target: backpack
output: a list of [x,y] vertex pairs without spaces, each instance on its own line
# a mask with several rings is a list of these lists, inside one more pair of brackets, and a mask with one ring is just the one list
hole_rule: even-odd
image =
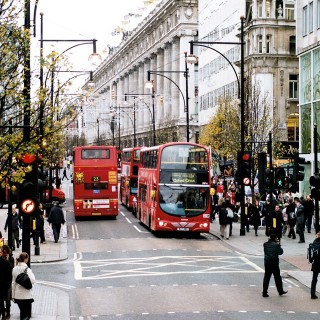
[[315,259],[315,257],[319,255],[320,253],[320,244],[310,243],[307,249],[307,258],[309,261],[309,263],[313,263]]

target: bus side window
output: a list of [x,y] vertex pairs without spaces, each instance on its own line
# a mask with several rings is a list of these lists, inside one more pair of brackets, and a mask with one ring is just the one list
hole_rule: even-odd
[[139,167],[136,165],[134,165],[132,169],[132,174],[134,175],[138,175]]

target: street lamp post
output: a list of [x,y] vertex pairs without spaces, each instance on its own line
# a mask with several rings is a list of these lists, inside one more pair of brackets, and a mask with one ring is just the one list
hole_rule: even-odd
[[153,146],[157,145],[156,144],[156,135],[155,118],[155,100],[154,102],[155,97],[155,93],[153,87],[152,88],[152,92],[151,94],[147,94],[131,93],[130,94],[126,93],[125,94],[125,102],[127,96],[131,96],[135,98],[136,98],[139,96],[151,96],[152,98],[152,113],[148,105],[145,103],[151,115],[152,122],[153,140]]
[[[189,141],[190,132],[189,123],[189,101],[188,84],[189,70],[187,66],[187,54],[185,51],[185,71],[162,71],[164,70],[158,71],[160,70],[154,71],[147,71],[147,80],[146,87],[148,88],[152,88],[154,95],[154,90],[153,81],[151,81],[150,76],[151,74],[164,77],[165,78],[172,82],[178,89],[183,99],[184,105],[184,110],[186,114],[186,139],[188,143]],[[180,88],[177,83],[170,78],[164,75],[163,73],[183,73],[186,79],[186,83],[185,96]]]
[[[94,59],[101,60],[101,56],[97,53],[96,46],[97,39],[57,39],[43,39],[43,13],[40,13],[40,75],[40,92],[39,125],[39,130],[41,138],[43,140],[44,132],[44,125],[43,121],[45,104],[44,106],[44,88],[43,73],[44,65],[43,50],[43,46],[44,42],[72,42],[76,44],[66,49],[60,54],[54,58],[52,55],[52,63],[50,68],[51,74],[51,88],[50,97],[51,105],[54,106],[54,73],[58,72],[55,68],[55,64],[59,57],[68,51],[76,47],[84,45],[93,44],[93,52],[89,55],[89,60],[93,61]],[[49,183],[49,202],[52,198],[52,169],[50,166]],[[90,80],[92,80],[92,72],[90,72]],[[41,165],[41,170],[43,173],[43,168]],[[25,2],[29,2],[28,0]]]
[[[132,96],[134,100],[133,109],[133,131],[134,135],[133,142],[133,147],[136,147],[137,142],[136,137],[136,106],[135,101],[137,97],[136,96]],[[125,103],[127,100],[127,96],[130,96],[130,94],[126,94],[125,92]]]
[[[241,134],[240,138],[241,148],[241,154],[243,154],[245,147],[245,129],[246,131],[245,122],[245,116],[244,93],[244,44],[245,46],[244,37],[244,27],[245,17],[241,16],[241,27],[240,42],[220,42],[198,41],[190,41],[190,54],[187,58],[188,63],[197,63],[197,58],[193,54],[193,47],[198,46],[205,47],[212,50],[216,52],[225,58],[232,68],[235,73],[237,79],[238,85],[238,99],[240,96],[240,128]],[[218,45],[240,45],[241,51],[240,74],[240,80],[233,65],[227,57],[219,51],[208,45]],[[240,235],[245,235],[244,215],[245,213],[245,193],[243,181],[240,190],[240,195],[241,199],[240,203],[241,207],[241,222]]]

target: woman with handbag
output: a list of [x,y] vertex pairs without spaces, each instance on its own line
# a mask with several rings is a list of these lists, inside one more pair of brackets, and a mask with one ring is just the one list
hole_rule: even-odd
[[20,320],[29,320],[31,317],[31,305],[34,301],[32,293],[32,289],[27,289],[22,286],[16,282],[16,280],[19,274],[26,272],[32,284],[36,283],[35,282],[35,277],[32,271],[27,264],[29,256],[26,252],[22,252],[17,259],[17,265],[13,269],[12,273],[13,277],[12,288],[12,298],[15,303],[17,303],[20,310]]

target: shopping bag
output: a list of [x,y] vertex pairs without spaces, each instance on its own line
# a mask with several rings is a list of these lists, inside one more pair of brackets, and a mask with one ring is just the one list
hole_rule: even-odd
[[63,238],[67,238],[67,227],[65,222],[64,226],[63,224],[61,228],[61,233]]
[[52,229],[50,225],[46,225],[45,230],[45,238],[48,239],[52,239],[53,237],[53,233]]

